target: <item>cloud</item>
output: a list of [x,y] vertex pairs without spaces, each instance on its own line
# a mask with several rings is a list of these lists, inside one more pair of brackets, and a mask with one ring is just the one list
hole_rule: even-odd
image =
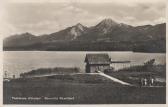
[[155,24],[160,23],[165,21],[166,15],[165,16],[166,10],[166,5],[164,4],[165,0],[127,0],[127,2],[126,2],[122,0],[122,2],[118,0],[107,0],[103,1],[97,0],[67,0],[71,2],[68,2],[65,0],[12,0],[12,2],[8,0],[7,0],[8,2],[3,9],[1,13],[0,21],[4,22],[3,23],[3,30],[1,31],[4,35],[8,36],[11,34],[22,32],[27,32],[27,31],[37,35],[56,32],[67,27],[72,26],[78,23],[82,23],[82,24],[87,26],[91,26],[95,25],[105,18],[111,18],[116,21],[136,26],[136,25],[149,24]]
[[161,17],[155,20],[154,21],[155,24],[160,23],[165,23],[166,22],[166,18],[165,17]]

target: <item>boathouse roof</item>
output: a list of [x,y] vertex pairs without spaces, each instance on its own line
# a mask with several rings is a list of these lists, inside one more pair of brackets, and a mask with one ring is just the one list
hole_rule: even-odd
[[108,54],[102,53],[96,54],[98,53],[94,54],[86,54],[85,61],[86,63],[91,64],[110,64],[111,63],[111,59]]

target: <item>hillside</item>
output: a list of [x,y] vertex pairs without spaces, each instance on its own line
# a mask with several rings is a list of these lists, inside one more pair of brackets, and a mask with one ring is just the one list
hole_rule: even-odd
[[[107,79],[95,74],[96,75],[86,74],[78,74],[76,75],[59,75],[47,78],[37,78],[19,79],[8,82],[4,82],[3,85],[4,94],[3,95],[3,103],[6,104],[165,104],[166,102],[166,87],[141,87],[143,88],[135,87],[121,86],[121,85],[108,80]],[[38,100],[27,100],[13,99],[10,97],[15,97],[28,98],[32,97],[37,98],[41,98]],[[72,100],[60,99],[60,96],[64,98],[68,97],[72,98]],[[43,97],[47,97],[51,99],[46,99]],[[57,98],[56,99],[52,99],[53,98]]]

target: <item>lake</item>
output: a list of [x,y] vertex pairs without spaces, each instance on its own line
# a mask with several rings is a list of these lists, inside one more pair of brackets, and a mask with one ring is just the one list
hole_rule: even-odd
[[43,68],[63,67],[80,67],[81,71],[84,72],[85,66],[84,60],[85,58],[86,53],[108,53],[112,60],[119,61],[131,61],[131,63],[123,65],[124,64],[120,64],[116,65],[112,64],[111,66],[115,67],[115,69],[118,69],[123,67],[135,65],[140,64],[142,65],[144,62],[154,58],[155,60],[156,58],[156,64],[165,64],[166,62],[166,54],[164,53],[145,53],[129,52],[125,51],[125,52],[116,51],[108,52],[68,52],[44,51],[4,51],[3,64],[3,71],[7,71],[7,72],[9,76],[16,75],[16,77],[18,77],[20,73],[27,72],[34,69]]

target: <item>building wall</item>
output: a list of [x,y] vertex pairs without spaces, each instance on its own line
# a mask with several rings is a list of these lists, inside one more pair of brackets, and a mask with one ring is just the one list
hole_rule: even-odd
[[99,65],[88,65],[87,63],[86,68],[86,72],[89,73],[95,73],[97,71],[102,71],[102,72],[106,69],[110,69],[110,65],[101,65],[103,64]]
[[88,64],[86,64],[85,71],[86,69],[86,73],[90,73],[90,65]]

